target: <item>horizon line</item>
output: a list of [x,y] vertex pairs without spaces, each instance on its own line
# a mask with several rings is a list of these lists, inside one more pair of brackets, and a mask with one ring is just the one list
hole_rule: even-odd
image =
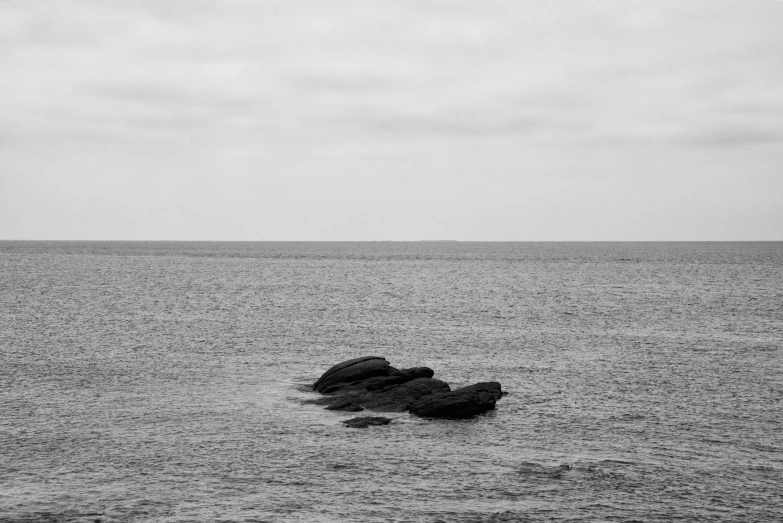
[[206,240],[176,239],[172,240],[126,239],[119,240],[115,239],[0,239],[0,242],[71,242],[94,243],[104,242],[149,243],[782,243],[783,239],[769,240],[753,239],[731,240],[216,240],[212,239]]

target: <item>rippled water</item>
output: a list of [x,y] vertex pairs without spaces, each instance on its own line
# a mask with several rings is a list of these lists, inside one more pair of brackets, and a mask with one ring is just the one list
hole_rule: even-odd
[[[158,243],[0,242],[0,521],[457,521],[777,521],[783,511],[783,243],[714,244],[368,243]],[[316,396],[307,387],[333,363],[360,355],[383,355],[398,367],[427,365],[453,387],[490,379],[500,381],[507,393],[493,413],[467,421],[426,421],[398,413],[391,425],[356,431],[339,423],[355,414],[326,411],[306,402]]]

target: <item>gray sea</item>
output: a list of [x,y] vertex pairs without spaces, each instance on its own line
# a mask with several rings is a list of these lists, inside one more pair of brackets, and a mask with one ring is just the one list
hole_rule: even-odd
[[[559,521],[781,521],[783,503],[783,243],[303,243],[5,242],[0,242],[0,521],[145,521],[440,522]],[[340,422],[356,414],[327,411],[308,402],[316,397],[309,387],[333,363],[363,355],[385,356],[396,368],[427,365],[454,388],[485,380],[499,380],[507,392],[493,412],[467,421],[431,421],[397,413],[389,426],[350,430]]]

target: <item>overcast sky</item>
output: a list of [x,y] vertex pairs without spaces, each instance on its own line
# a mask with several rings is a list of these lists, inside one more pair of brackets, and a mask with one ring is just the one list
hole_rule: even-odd
[[783,240],[783,2],[776,0],[506,0],[331,0],[0,0],[0,239],[375,240]]

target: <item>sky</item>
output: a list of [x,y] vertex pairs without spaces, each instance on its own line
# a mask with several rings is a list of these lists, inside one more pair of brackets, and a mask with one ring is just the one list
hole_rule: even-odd
[[394,0],[0,0],[0,240],[140,240],[345,241],[448,239],[486,241],[684,241],[783,240],[783,2],[776,0]]

